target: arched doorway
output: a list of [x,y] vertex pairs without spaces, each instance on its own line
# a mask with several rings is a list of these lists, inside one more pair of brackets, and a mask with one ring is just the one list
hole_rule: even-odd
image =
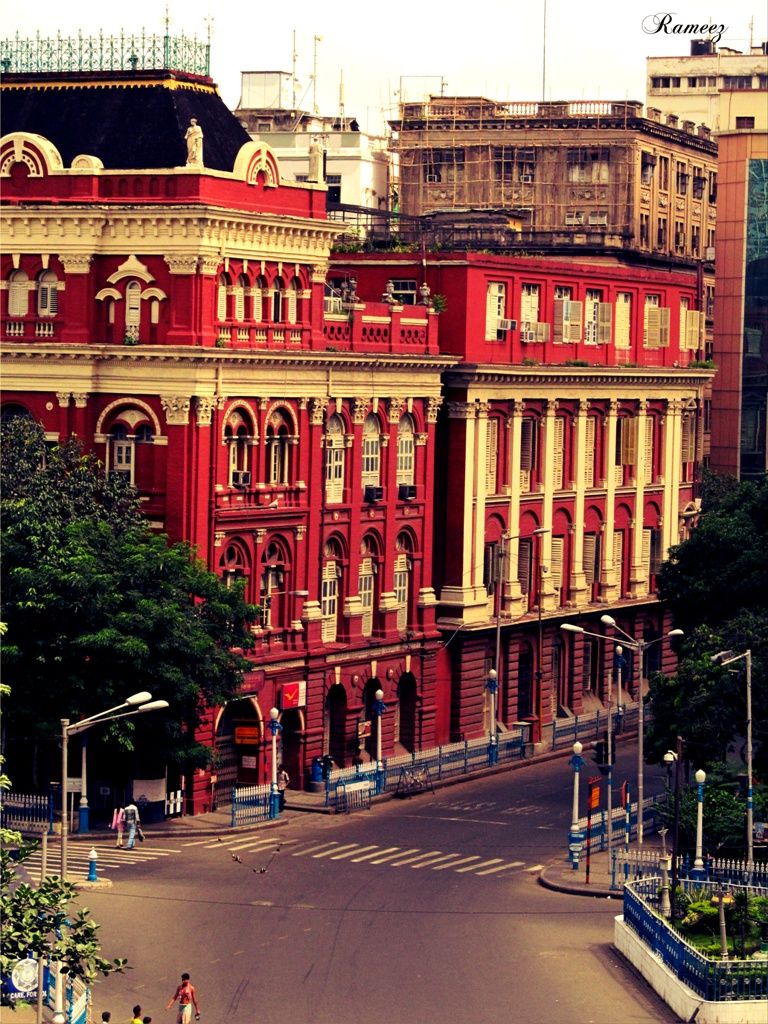
[[526,641],[520,645],[518,656],[518,719],[525,719],[533,714],[533,652],[530,644]]
[[347,698],[345,688],[340,684],[335,684],[329,689],[327,698],[328,730],[328,752],[338,766],[344,767],[346,763],[346,733],[347,711]]
[[302,790],[304,785],[302,759],[304,732],[304,723],[301,711],[295,708],[285,709],[281,716],[282,732],[282,760],[290,780],[290,788],[297,790]]
[[363,695],[364,713],[364,719],[371,724],[365,739],[365,749],[372,761],[376,761],[377,739],[377,732],[378,724],[377,717],[374,712],[375,698],[376,691],[381,688],[380,680],[376,677],[369,679],[365,686]]
[[254,785],[260,782],[259,768],[262,734],[261,720],[253,697],[230,701],[222,710],[216,725],[212,773],[217,778],[213,786],[215,805],[230,803],[232,798],[232,790],[235,785]]
[[409,752],[414,752],[417,748],[417,732],[416,723],[418,696],[416,680],[412,673],[406,673],[401,676],[398,686],[398,742]]

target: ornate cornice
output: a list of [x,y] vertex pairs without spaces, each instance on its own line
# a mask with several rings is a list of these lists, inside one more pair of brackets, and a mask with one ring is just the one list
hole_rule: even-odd
[[716,370],[687,367],[647,367],[595,366],[591,367],[541,366],[534,367],[508,365],[503,367],[472,364],[459,364],[444,371],[445,386],[469,388],[480,385],[487,386],[523,387],[529,390],[546,388],[548,392],[552,386],[567,386],[571,389],[589,387],[594,385],[624,388],[652,386],[658,388],[686,385],[697,388],[714,377]]

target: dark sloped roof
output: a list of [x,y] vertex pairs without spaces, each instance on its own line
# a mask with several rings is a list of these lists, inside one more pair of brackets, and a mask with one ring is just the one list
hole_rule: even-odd
[[55,144],[66,168],[79,153],[98,157],[107,169],[156,169],[184,166],[186,159],[185,133],[191,118],[195,116],[204,133],[203,157],[206,168],[231,172],[238,150],[251,138],[221,99],[211,79],[172,71],[141,71],[132,73],[10,74],[2,76],[2,134],[21,131],[39,134]]

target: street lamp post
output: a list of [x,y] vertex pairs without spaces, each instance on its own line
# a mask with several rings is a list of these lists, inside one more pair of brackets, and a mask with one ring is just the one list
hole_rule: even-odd
[[669,750],[663,755],[664,764],[668,767],[675,765],[674,800],[673,836],[672,843],[671,910],[671,918],[674,922],[676,911],[676,894],[678,874],[679,833],[680,811],[680,780],[683,740],[678,735],[675,751]]
[[490,669],[488,673],[486,684],[490,699],[489,747],[489,764],[493,765],[497,763],[498,757],[496,722],[496,698],[498,686],[497,669]]
[[701,768],[695,772],[695,778],[697,785],[697,815],[696,844],[694,864],[692,873],[694,877],[700,878],[704,877],[703,847],[703,813],[704,785],[706,778],[706,774]]
[[579,772],[585,762],[581,756],[584,746],[577,740],[573,745],[573,755],[570,762],[574,772],[571,826],[569,836],[569,856],[573,870],[578,870],[580,853],[583,847],[584,835],[579,829]]
[[752,718],[752,660],[751,649],[739,654],[735,654],[731,651],[725,651],[719,652],[712,657],[712,662],[724,666],[734,663],[744,659],[746,668],[746,751],[747,783],[747,870],[751,870],[754,859],[753,783]]
[[376,689],[374,696],[375,697],[373,709],[377,717],[376,752],[376,792],[379,793],[383,791],[383,782],[384,770],[382,752],[382,717],[385,711],[384,694],[382,689]]
[[77,735],[97,725],[114,720],[168,707],[168,702],[164,700],[152,701],[150,692],[142,691],[129,697],[120,705],[71,724],[68,718],[60,719],[62,748],[61,752],[62,786],[61,851],[61,878],[66,881],[68,862],[68,817],[67,812],[68,768],[68,741],[70,736]]
[[279,715],[279,711],[276,707],[272,707],[269,713],[270,717],[269,726],[271,733],[271,775],[270,798],[269,815],[270,819],[276,819],[279,815],[279,811],[280,799],[277,778],[277,736],[282,730],[282,724],[278,721]]

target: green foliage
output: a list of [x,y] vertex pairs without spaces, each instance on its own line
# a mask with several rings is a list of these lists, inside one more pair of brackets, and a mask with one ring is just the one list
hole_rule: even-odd
[[713,359],[694,359],[689,362],[688,367],[696,369],[700,368],[703,369],[717,369],[716,365]]
[[[45,878],[39,886],[20,879],[18,867],[34,852],[37,843],[20,843],[0,850],[0,974],[7,975],[15,962],[29,954],[62,962],[62,973],[82,978],[84,982],[91,983],[97,976],[124,970],[126,959],[118,958],[110,961],[101,956],[97,923],[93,921],[87,908],[72,909],[70,905],[77,894],[75,886],[54,875]],[[14,1005],[3,989],[0,1005]]]
[[445,311],[447,307],[447,299],[445,295],[438,293],[431,296],[432,309],[437,313],[441,313]]
[[118,477],[106,477],[98,462],[73,442],[46,450],[41,429],[27,420],[15,420],[2,431],[2,538],[4,557],[2,616],[9,628],[1,659],[6,679],[14,683],[14,698],[6,707],[6,723],[15,736],[44,744],[58,734],[60,717],[77,719],[119,704],[131,693],[145,689],[171,704],[168,713],[148,716],[135,727],[132,721],[104,727],[127,750],[141,734],[147,747],[165,753],[169,760],[190,765],[206,763],[207,751],[195,743],[192,733],[206,706],[220,705],[236,693],[248,663],[239,651],[252,644],[248,627],[257,610],[245,604],[241,587],[227,588],[217,576],[207,570],[186,544],[169,545],[166,538],[152,533],[143,521],[135,493]]

